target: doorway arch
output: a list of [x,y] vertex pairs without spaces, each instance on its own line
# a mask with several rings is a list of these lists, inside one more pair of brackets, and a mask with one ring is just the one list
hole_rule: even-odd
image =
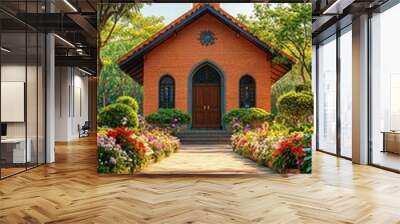
[[188,110],[192,117],[192,121],[191,128],[202,128],[219,129],[223,127],[222,120],[222,116],[225,111],[225,81],[223,72],[218,65],[208,60],[206,60],[194,66],[189,75],[188,84]]

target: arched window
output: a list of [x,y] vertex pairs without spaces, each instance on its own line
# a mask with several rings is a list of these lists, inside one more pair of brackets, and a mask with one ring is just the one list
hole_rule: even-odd
[[165,75],[160,79],[159,86],[159,108],[174,108],[175,106],[175,82],[173,78],[169,75]]
[[240,79],[239,86],[239,102],[240,108],[246,108],[255,107],[256,105],[256,84],[254,79],[249,75],[245,75]]

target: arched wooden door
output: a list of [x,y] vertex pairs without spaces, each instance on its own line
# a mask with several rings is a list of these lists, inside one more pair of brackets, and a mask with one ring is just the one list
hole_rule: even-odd
[[209,65],[205,65],[196,71],[192,79],[192,128],[221,128],[221,79],[218,71]]

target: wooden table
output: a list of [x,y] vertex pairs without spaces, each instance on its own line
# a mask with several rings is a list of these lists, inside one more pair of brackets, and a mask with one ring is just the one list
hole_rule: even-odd
[[398,154],[400,154],[400,131],[385,131],[380,133],[384,134],[383,135],[383,148],[382,152],[390,152]]

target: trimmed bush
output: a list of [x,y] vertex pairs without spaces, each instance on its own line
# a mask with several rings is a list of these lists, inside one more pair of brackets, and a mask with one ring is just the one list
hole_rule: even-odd
[[160,111],[149,114],[146,118],[147,123],[151,124],[157,128],[163,128],[170,129],[171,133],[176,133],[182,125],[185,125],[190,123],[191,119],[190,115],[180,110],[176,109],[168,109],[164,108],[166,109],[160,109],[158,110]]
[[139,108],[137,101],[133,98],[129,96],[121,96],[117,98],[116,103],[119,103],[124,104],[132,108],[133,109],[135,113],[137,113]]
[[98,115],[98,126],[100,127],[104,127],[113,128],[120,127],[137,128],[138,126],[138,117],[134,110],[129,106],[125,104],[119,103],[115,103],[107,106],[101,109]]
[[297,85],[295,88],[295,91],[298,92],[306,92],[312,94],[312,90],[311,83],[310,81],[305,82],[307,83]]
[[310,117],[312,116],[313,112],[313,96],[306,92],[296,92],[292,91],[283,95],[278,99],[277,106],[280,114],[284,116],[289,123],[296,125],[302,122],[307,122]]
[[238,108],[232,110],[224,115],[223,118],[224,123],[231,126],[234,129],[236,129],[234,123],[239,123],[239,125],[243,126],[250,125],[255,123],[270,122],[272,118],[271,114],[268,112],[260,108]]

